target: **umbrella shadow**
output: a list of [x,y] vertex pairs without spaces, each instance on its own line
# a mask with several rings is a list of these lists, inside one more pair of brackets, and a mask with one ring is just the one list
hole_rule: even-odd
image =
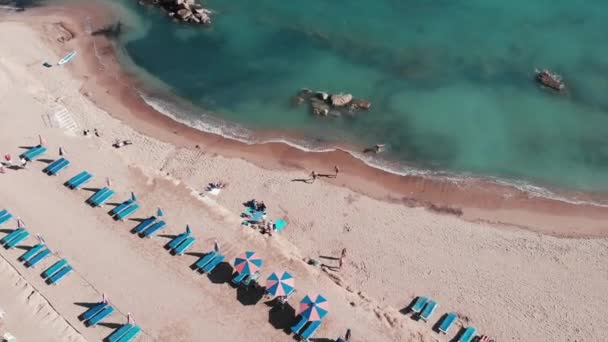
[[135,222],[140,223],[148,219],[149,218],[131,218],[127,220]]
[[215,284],[222,284],[227,282],[231,280],[232,276],[233,270],[232,266],[227,262],[223,262],[216,266],[216,267],[208,276],[210,281]]
[[325,338],[311,338],[310,341],[313,342],[334,342],[337,340]]
[[256,286],[254,287],[249,287],[239,286],[237,289],[237,299],[241,304],[245,306],[252,305],[256,305],[263,297],[265,293],[264,289]]
[[7,234],[12,232],[16,229],[0,229],[0,233],[5,233]]
[[321,255],[323,256],[319,256],[319,258],[331,260],[339,260],[339,258],[338,257],[330,256],[325,256]]
[[34,148],[36,146],[19,146],[18,148],[24,149],[27,150]]
[[102,188],[93,188],[85,187],[81,189],[84,189],[82,190],[93,192],[97,192]]
[[124,324],[114,323],[108,323],[102,322],[97,324],[99,326],[103,326],[112,329],[116,329],[122,326]]
[[[209,254],[209,251],[208,253],[196,252],[187,252],[183,254],[190,256],[193,256],[199,259]],[[191,265],[194,266],[194,265],[195,264]]]
[[74,304],[78,306],[80,306],[86,308],[87,310],[78,316],[78,319],[82,321],[84,319],[83,316],[86,311],[96,305],[100,303],[98,302],[90,302],[92,303],[86,302],[75,302]]
[[278,330],[283,330],[287,335],[291,334],[290,327],[297,322],[296,317],[296,312],[294,308],[288,303],[282,306],[276,304],[276,299],[266,303],[268,305],[274,305],[269,311],[269,316],[268,321],[274,328]]
[[17,246],[14,248],[18,249],[25,250],[27,251],[33,248],[33,246]]

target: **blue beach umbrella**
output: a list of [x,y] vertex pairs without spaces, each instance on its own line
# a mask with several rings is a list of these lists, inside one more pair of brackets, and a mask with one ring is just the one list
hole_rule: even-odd
[[312,296],[307,294],[300,303],[299,310],[300,308],[300,315],[305,318],[309,321],[319,321],[323,319],[328,313],[328,302],[324,296],[320,295]]
[[280,231],[286,227],[287,223],[286,221],[282,219],[279,219],[275,221],[274,224],[275,229],[277,232]]
[[164,216],[164,214],[161,208],[159,207],[157,210],[157,216],[160,217]]
[[242,274],[252,274],[259,270],[262,267],[263,261],[253,252],[248,251],[236,257],[234,266],[236,271]]
[[137,197],[135,196],[134,192],[131,192],[131,199],[133,202],[137,201]]
[[272,296],[286,296],[294,290],[295,286],[295,280],[293,276],[287,272],[278,273],[273,273],[268,277],[266,285],[266,291]]

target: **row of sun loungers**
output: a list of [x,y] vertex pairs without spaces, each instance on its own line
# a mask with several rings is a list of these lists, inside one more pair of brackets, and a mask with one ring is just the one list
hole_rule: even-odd
[[304,328],[309,321],[304,317],[300,316],[300,320],[293,326],[292,325],[291,330],[294,334],[299,336],[301,341],[308,341],[312,336],[320,327],[322,321],[318,320],[319,321],[312,321],[305,330]]
[[171,252],[176,255],[183,255],[187,249],[193,245],[197,238],[192,237],[189,232],[185,232],[180,234],[171,240],[166,246],[169,250]]
[[[436,309],[438,305],[435,301],[424,296],[421,296],[416,298],[411,308],[413,313],[418,315],[420,319],[426,322]],[[438,327],[439,332],[447,335],[448,332],[458,319],[458,315],[454,312],[450,312],[443,317]],[[476,332],[476,328],[470,326],[464,329],[457,340],[457,342],[470,342],[475,336]]]
[[68,160],[64,158],[61,158],[54,161],[45,168],[44,167],[43,172],[49,175],[56,175],[62,170],[66,168],[70,164],[69,160]]
[[10,233],[0,240],[0,245],[4,246],[5,249],[11,249],[13,248],[27,238],[30,234],[25,228],[19,228],[14,230]]
[[20,157],[26,159],[27,161],[31,161],[45,153],[47,149],[46,147],[39,145],[30,149],[23,153]]
[[93,178],[92,174],[86,171],[83,171],[73,177],[65,183],[65,187],[66,186],[71,189],[77,189],[88,182]]
[[104,302],[100,302],[90,308],[82,314],[80,318],[87,327],[95,326],[110,315],[110,314],[114,312],[114,308],[109,304]]
[[7,210],[3,210],[1,211],[0,212],[0,224],[2,224],[6,222],[12,218],[12,214],[10,214]]
[[130,324],[124,324],[113,332],[107,339],[108,342],[127,342],[131,341],[141,332],[141,328],[139,326]]
[[212,272],[225,258],[224,256],[219,254],[214,251],[212,251],[201,258],[195,263],[194,268],[200,272],[206,273],[208,274]]
[[99,190],[98,191],[85,201],[94,207],[98,207],[101,206],[115,194],[115,192],[107,187],[106,187]]
[[156,222],[156,217],[153,216],[144,220],[137,225],[132,231],[133,233],[137,234],[141,237],[150,237],[159,230],[163,229],[166,224],[163,220]]

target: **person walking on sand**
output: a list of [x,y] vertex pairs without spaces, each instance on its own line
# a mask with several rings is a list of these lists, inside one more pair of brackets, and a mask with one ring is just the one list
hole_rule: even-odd
[[337,178],[338,174],[339,174],[340,170],[338,165],[335,165],[334,168],[335,173],[334,178]]
[[341,254],[341,255],[338,260],[339,264],[338,268],[341,269],[342,269],[346,255],[347,251],[346,248],[343,248]]
[[28,163],[28,162],[25,158],[21,158],[20,160],[22,169],[25,169]]
[[318,176],[318,174],[313,170],[311,173],[311,183],[314,183]]

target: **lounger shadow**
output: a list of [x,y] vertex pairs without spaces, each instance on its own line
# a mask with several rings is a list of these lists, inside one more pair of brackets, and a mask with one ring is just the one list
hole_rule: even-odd
[[211,282],[215,284],[222,284],[228,282],[232,279],[233,269],[231,265],[227,262],[223,261],[214,268],[213,271],[208,274],[208,277]]
[[251,305],[256,305],[263,297],[266,291],[262,288],[256,287],[254,288],[246,289],[242,287],[238,287],[237,292],[237,299],[242,305],[246,306]]

